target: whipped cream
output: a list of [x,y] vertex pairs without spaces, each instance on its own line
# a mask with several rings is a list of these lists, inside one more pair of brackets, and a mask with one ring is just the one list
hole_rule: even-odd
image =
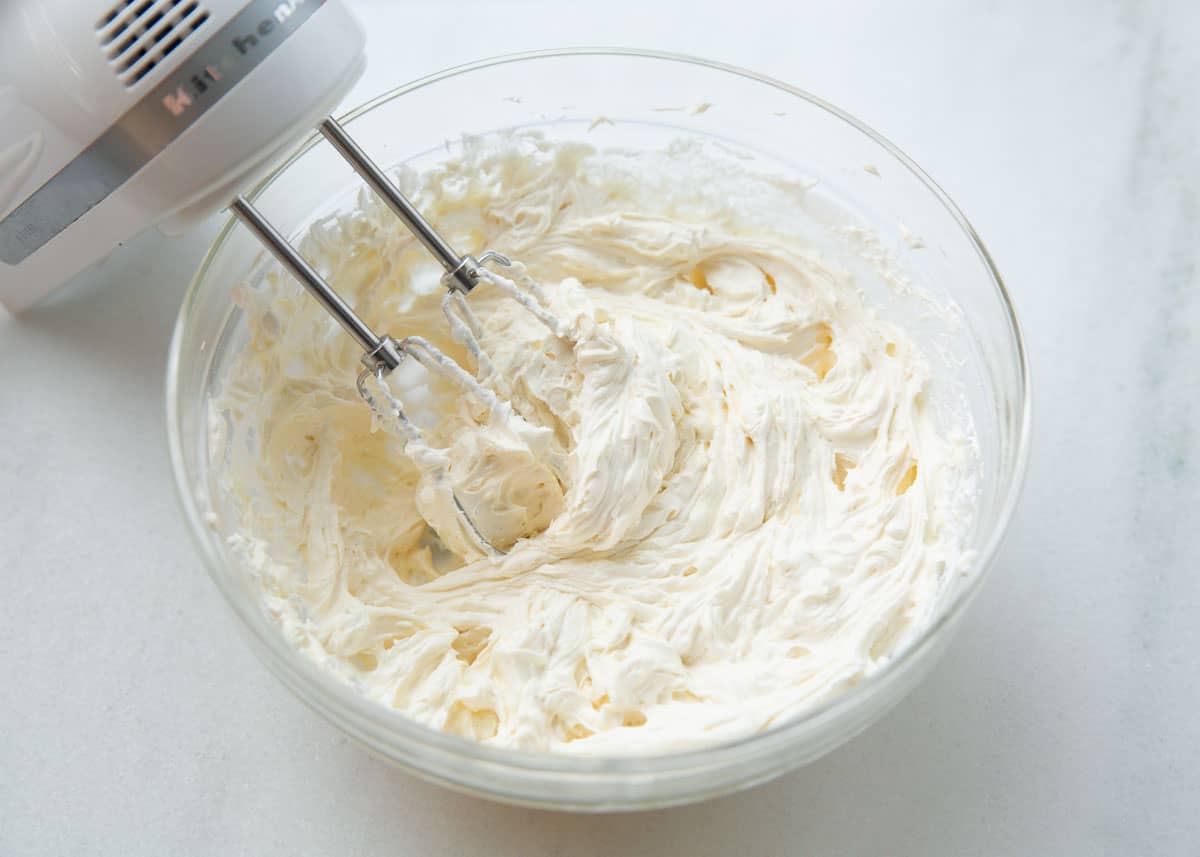
[[[563,324],[558,336],[490,281],[469,296],[491,366],[479,378],[514,408],[514,423],[417,366],[406,363],[388,382],[423,431],[419,447],[380,427],[353,389],[360,353],[320,308],[280,271],[237,291],[250,338],[234,359],[213,413],[221,485],[234,512],[224,525],[262,590],[265,605],[292,643],[368,696],[427,725],[493,745],[586,754],[659,753],[760,731],[851,687],[889,659],[931,619],[947,579],[966,567],[975,462],[973,432],[965,418],[947,426],[928,400],[932,369],[921,347],[868,303],[854,277],[806,239],[770,227],[766,200],[796,205],[804,189],[720,166],[722,186],[745,188],[743,198],[713,192],[718,180],[680,185],[653,166],[654,157],[703,171],[703,156],[688,145],[644,157],[518,135],[465,144],[463,152],[431,170],[397,176],[403,188],[459,249],[502,251],[526,265],[510,275],[542,284],[547,310]],[[364,193],[353,210],[317,221],[300,247],[375,328],[399,336],[421,334],[472,372],[478,369],[440,313],[440,273],[383,205]],[[440,551],[426,521],[452,515],[421,475],[444,467],[479,526],[510,551],[498,560],[479,557],[446,538],[466,560]]]

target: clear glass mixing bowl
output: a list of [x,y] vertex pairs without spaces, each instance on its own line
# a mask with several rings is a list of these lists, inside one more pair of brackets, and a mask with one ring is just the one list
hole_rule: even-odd
[[[360,696],[293,649],[261,608],[256,588],[229,548],[218,523],[224,501],[210,461],[209,404],[244,335],[241,313],[229,299],[234,283],[260,275],[269,261],[255,240],[231,220],[220,233],[186,294],[174,334],[167,375],[167,419],[171,457],[182,506],[209,573],[244,626],[265,664],[305,703],[371,750],[421,776],[466,791],[508,802],[591,811],[654,807],[694,801],[759,783],[819,757],[871,724],[913,687],[945,648],[991,563],[1020,491],[1029,443],[1029,377],[1023,345],[1009,298],[982,242],[949,198],[897,148],[843,112],[798,89],[743,70],[693,58],[626,50],[588,49],[508,56],[459,67],[401,87],[349,113],[343,121],[365,149],[384,165],[437,160],[462,136],[509,128],[537,128],[556,138],[655,148],[684,136],[721,141],[721,149],[814,185],[809,205],[828,208],[822,217],[865,226],[898,253],[913,282],[961,307],[961,322],[952,330],[930,328],[930,314],[884,290],[872,295],[921,340],[936,341],[938,369],[962,393],[978,431],[982,457],[973,571],[946,591],[935,621],[891,661],[844,694],[762,733],[707,748],[652,757],[584,758],[493,749],[432,730]],[[318,215],[351,202],[360,181],[330,148],[314,137],[249,194],[284,233],[295,236]],[[913,251],[915,234],[925,246]]]

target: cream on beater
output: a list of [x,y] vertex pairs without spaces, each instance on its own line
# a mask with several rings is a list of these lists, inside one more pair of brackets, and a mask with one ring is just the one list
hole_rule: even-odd
[[[419,470],[399,437],[379,430],[349,384],[359,355],[322,312],[280,274],[239,292],[251,336],[231,367],[212,423],[232,452],[220,476],[238,516],[235,543],[260,583],[267,608],[293,643],[369,697],[434,727],[496,745],[574,753],[656,753],[758,731],[848,688],[894,654],[930,617],[946,578],[961,569],[972,514],[965,490],[974,468],[972,427],[940,425],[928,400],[930,363],[904,330],[878,317],[850,275],[798,240],[744,222],[736,202],[659,188],[627,158],[523,135],[473,143],[437,170],[401,177],[406,191],[461,247],[492,247],[522,261],[567,335],[557,336],[486,282],[469,296],[494,370],[482,377],[536,429],[537,437],[516,437],[449,386],[415,366],[401,367],[390,381],[438,455],[443,455],[474,519],[512,549],[500,559],[453,560],[433,545],[423,513],[436,516],[436,498],[421,495]],[[383,206],[364,194],[356,211],[315,223],[301,246],[364,316],[400,334],[421,333],[464,366],[471,365],[440,314],[438,272]]]

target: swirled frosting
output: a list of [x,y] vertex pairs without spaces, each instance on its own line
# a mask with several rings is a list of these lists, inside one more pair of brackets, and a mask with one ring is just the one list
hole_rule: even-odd
[[[750,222],[738,207],[754,204],[694,189],[657,187],[635,157],[521,136],[474,143],[435,169],[400,174],[400,183],[459,248],[501,250],[526,264],[510,276],[540,282],[558,335],[490,283],[469,296],[491,368],[479,377],[511,405],[532,434],[522,438],[445,380],[409,364],[389,382],[423,430],[426,454],[440,456],[481,527],[512,549],[500,559],[447,557],[421,513],[436,515],[404,438],[382,430],[353,390],[359,352],[309,297],[278,271],[237,291],[250,335],[229,370],[213,418],[233,542],[261,586],[264,602],[290,641],[365,694],[430,726],[494,745],[575,753],[657,753],[755,732],[845,690],[886,661],[930,619],[947,578],[963,566],[972,516],[963,489],[974,469],[970,425],[942,425],[929,401],[930,364],[918,343],[872,308],[852,276],[804,240]],[[320,220],[303,236],[302,249],[377,329],[425,337],[473,372],[479,368],[451,335],[440,308],[439,272],[388,211],[364,193],[353,210]]]

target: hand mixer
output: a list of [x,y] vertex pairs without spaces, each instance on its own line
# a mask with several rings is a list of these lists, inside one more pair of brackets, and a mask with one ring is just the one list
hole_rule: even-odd
[[[358,390],[377,410],[390,410],[400,434],[412,443],[421,435],[383,383],[375,384],[387,408],[367,388],[372,378],[380,381],[407,356],[442,375],[507,419],[517,419],[509,405],[425,340],[413,335],[399,340],[373,332],[238,191],[264,171],[339,101],[363,71],[364,32],[338,0],[14,0],[0,4],[0,304],[18,313],[149,225],[175,235],[218,210],[233,196],[232,210],[365,350]],[[482,279],[490,278],[557,332],[562,330],[531,293],[484,269],[486,263],[508,264],[499,254],[458,255],[334,120],[325,118],[319,129],[445,268],[450,292],[443,305],[453,331],[487,372],[487,359],[477,341],[478,325],[463,297]],[[497,554],[454,496],[453,501],[471,542],[485,554]]]
[[[389,392],[385,379],[407,356],[448,380],[467,394],[473,395],[502,420],[520,421],[512,407],[422,336],[410,336],[397,340],[387,334],[377,335],[343,299],[249,201],[239,194],[229,208],[362,348],[364,365],[355,384],[360,395],[376,413],[394,418],[398,434],[409,444],[424,444],[420,429],[408,418],[400,401]],[[479,256],[461,255],[440,235],[333,117],[326,117],[317,128],[444,268],[443,284],[449,288],[442,305],[456,339],[465,344],[482,369],[487,367],[487,357],[478,340],[479,324],[464,297],[484,278],[530,311],[556,335],[566,336],[565,327],[546,310],[535,287],[527,291],[508,278],[494,276],[483,267],[488,261],[510,268],[509,258],[489,250]],[[450,486],[448,475],[443,468],[433,475],[449,493],[462,527],[475,549],[494,558],[502,553],[480,530]],[[373,377],[386,405],[368,388],[368,380]]]

